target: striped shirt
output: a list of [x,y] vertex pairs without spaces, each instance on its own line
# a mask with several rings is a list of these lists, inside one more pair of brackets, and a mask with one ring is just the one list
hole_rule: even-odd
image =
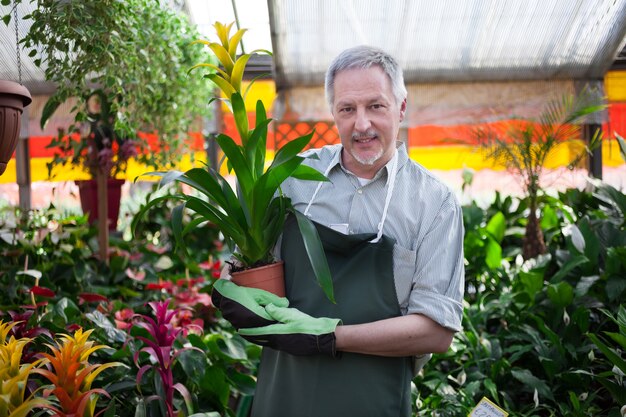
[[[454,331],[461,331],[462,305],[464,282],[463,232],[462,212],[459,204],[451,190],[420,165],[409,159],[405,147],[400,145],[397,154],[397,177],[386,219],[384,223],[383,234],[395,240],[394,255],[394,277],[397,296],[402,314],[419,313]],[[342,145],[332,145],[309,151],[303,156],[317,155],[318,159],[309,158],[304,162],[322,172],[328,171],[329,182],[324,182],[309,209],[310,217],[317,222],[337,230],[342,229],[349,234],[376,233],[383,212],[392,160],[369,182],[362,186],[358,178],[343,167],[340,159]],[[289,178],[281,187],[286,196],[290,197],[295,208],[304,213],[319,183]]]

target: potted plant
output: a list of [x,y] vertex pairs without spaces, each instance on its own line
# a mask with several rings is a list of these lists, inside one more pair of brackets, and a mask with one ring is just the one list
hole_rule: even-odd
[[[178,243],[182,244],[184,235],[199,224],[208,221],[216,225],[231,248],[237,247],[233,253],[243,270],[271,265],[279,271],[279,280],[282,280],[282,263],[276,263],[272,251],[282,231],[286,216],[290,213],[296,217],[318,282],[329,299],[334,302],[332,283],[329,270],[317,232],[310,220],[292,208],[290,200],[281,193],[280,186],[289,176],[304,180],[325,181],[326,177],[312,168],[302,164],[305,158],[298,155],[311,140],[313,133],[293,140],[277,151],[271,164],[266,168],[266,141],[269,121],[263,103],[259,100],[256,105],[256,119],[254,125],[250,128],[242,90],[242,77],[250,54],[243,54],[237,58],[236,52],[245,30],[239,30],[230,38],[231,25],[216,23],[215,28],[220,42],[197,41],[208,46],[219,59],[221,67],[208,63],[196,64],[191,70],[203,67],[214,71],[204,76],[216,84],[225,96],[224,100],[232,110],[240,142],[224,134],[217,135],[216,140],[228,161],[228,168],[237,180],[236,193],[225,178],[216,170],[210,167],[192,169],[186,172],[174,171],[145,174],[160,176],[162,185],[176,181],[187,185],[197,192],[199,196],[188,193],[166,195],[149,201],[140,211],[133,221],[133,230],[143,213],[165,199],[176,199],[182,202],[172,213],[173,232]],[[182,221],[185,208],[192,212],[193,220],[184,226]],[[236,283],[245,285],[236,271],[232,275]],[[249,285],[264,288],[256,284]]]
[[[136,162],[153,168],[172,167],[186,154],[190,128],[200,120],[203,109],[201,104],[211,99],[211,90],[202,80],[187,76],[186,71],[190,66],[209,55],[190,45],[200,35],[184,16],[158,0],[103,0],[95,2],[44,0],[28,0],[36,5],[25,18],[30,28],[20,42],[29,52],[35,63],[43,69],[47,80],[55,83],[56,89],[43,108],[41,121],[42,129],[61,105],[67,102],[74,104],[71,110],[74,121],[49,145],[58,151],[49,168],[50,175],[54,175],[53,167],[77,163],[91,175],[96,161],[115,165],[107,173],[113,180],[117,174],[124,174],[126,157],[130,154],[130,143],[136,144]],[[94,101],[98,101],[107,111],[99,115],[88,108]],[[106,140],[98,141],[98,131],[109,131]],[[157,143],[148,143],[147,136],[157,137]],[[4,20],[8,21],[12,16],[6,15]],[[113,158],[104,158],[112,152]]]
[[89,94],[86,98],[86,115],[87,119],[76,133],[68,135],[61,129],[58,136],[47,146],[56,149],[53,160],[47,164],[49,176],[52,176],[52,170],[56,167],[68,164],[79,166],[89,173],[91,179],[75,181],[79,188],[81,204],[84,213],[88,215],[89,222],[93,224],[99,217],[97,199],[97,189],[96,178],[99,172],[105,175],[107,179],[108,199],[108,210],[109,230],[115,230],[119,213],[121,194],[121,188],[125,181],[117,178],[119,174],[124,173],[129,159],[137,157],[138,140],[133,136],[129,137],[122,131],[115,131],[115,116],[111,111],[111,107],[106,95],[102,90],[98,89]]
[[[496,127],[480,127],[472,131],[472,138],[484,152],[486,157],[501,164],[519,176],[528,201],[529,212],[523,240],[523,259],[531,259],[547,251],[542,230],[540,225],[539,200],[542,189],[540,181],[545,164],[561,144],[581,139],[581,125],[589,115],[603,110],[606,106],[596,92],[585,87],[578,95],[564,95],[561,99],[550,102],[542,112],[537,120],[523,120],[509,125],[505,132]],[[570,155],[569,167],[574,167],[584,156],[601,143],[601,132],[597,130],[595,135],[583,149]]]

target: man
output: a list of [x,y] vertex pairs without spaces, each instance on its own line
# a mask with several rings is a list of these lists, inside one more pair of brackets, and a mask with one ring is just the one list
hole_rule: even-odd
[[452,192],[422,167],[409,159],[405,147],[396,143],[400,125],[406,113],[406,92],[401,68],[391,56],[377,49],[363,46],[345,50],[331,64],[326,75],[326,94],[342,143],[309,152],[318,156],[305,162],[327,175],[331,182],[316,183],[289,179],[282,188],[297,209],[316,222],[333,276],[336,304],[329,302],[315,282],[295,221],[288,221],[283,232],[280,254],[285,262],[287,300],[248,292],[230,283],[216,285],[214,295],[226,318],[237,324],[237,316],[224,300],[234,300],[244,291],[247,305],[260,316],[258,327],[239,330],[249,340],[264,346],[252,413],[254,417],[410,416],[410,384],[417,361],[448,349],[454,333],[461,329],[464,269],[462,212]]

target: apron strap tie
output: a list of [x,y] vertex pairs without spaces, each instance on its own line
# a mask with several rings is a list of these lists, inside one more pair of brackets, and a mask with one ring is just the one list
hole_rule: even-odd
[[397,173],[398,158],[397,150],[392,159],[390,170],[388,184],[388,190],[387,190],[383,212],[380,223],[378,225],[378,232],[376,238],[370,241],[370,243],[377,243],[382,237],[383,233],[383,229],[391,199],[392,195],[395,185]]

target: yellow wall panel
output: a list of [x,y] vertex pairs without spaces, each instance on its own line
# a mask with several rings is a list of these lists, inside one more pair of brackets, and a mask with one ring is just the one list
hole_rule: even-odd
[[611,102],[626,101],[626,71],[608,71],[605,77],[605,88],[608,100]]

